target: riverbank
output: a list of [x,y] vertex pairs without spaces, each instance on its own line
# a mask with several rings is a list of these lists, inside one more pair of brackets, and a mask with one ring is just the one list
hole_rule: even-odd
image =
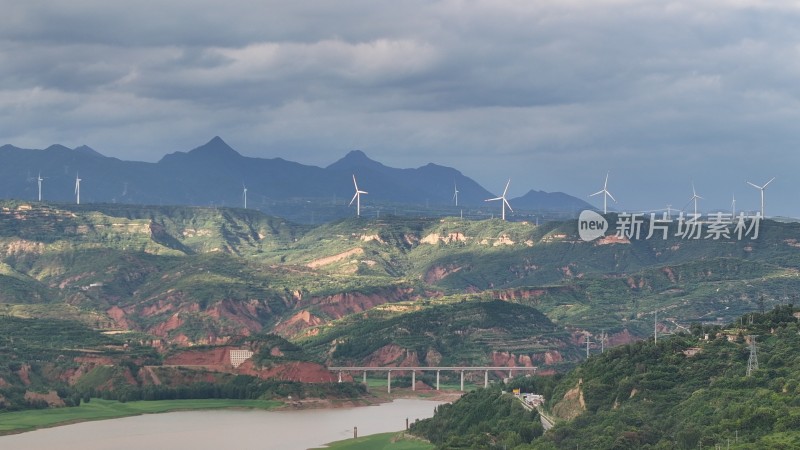
[[316,409],[333,409],[368,406],[391,402],[396,399],[419,399],[443,402],[454,402],[464,393],[449,391],[416,391],[400,389],[390,394],[384,391],[377,390],[368,396],[350,400],[313,398],[300,400],[286,399],[286,401],[262,400],[208,399],[166,400],[120,402],[93,398],[90,402],[74,407],[39,409],[0,413],[0,436],[27,432],[43,428],[48,428],[90,421],[113,419],[138,415],[182,411],[225,409],[293,410]]
[[432,450],[436,447],[427,441],[404,432],[390,432],[371,435],[353,439],[349,439],[330,443],[323,447],[308,450],[374,450],[378,449],[385,450]]
[[139,450],[146,448],[178,447],[199,450],[216,450],[229,447],[245,450],[275,450],[320,448],[329,443],[352,438],[354,427],[362,437],[385,433],[397,433],[403,430],[406,422],[412,423],[432,416],[435,408],[442,403],[428,400],[398,398],[391,402],[365,407],[335,408],[314,408],[291,410],[257,410],[249,408],[233,408],[206,410],[169,412],[162,414],[145,414],[100,421],[88,421],[66,426],[60,426],[0,437],[0,447],[4,450],[27,450],[33,448],[57,448],[61,450]]
[[82,422],[111,419],[147,414],[181,411],[196,410],[231,409],[250,409],[273,410],[283,406],[282,402],[271,400],[194,399],[182,400],[167,400],[120,402],[111,400],[93,399],[88,403],[84,403],[76,407],[51,408],[0,413],[0,436],[4,435],[22,433],[38,429],[54,427]]

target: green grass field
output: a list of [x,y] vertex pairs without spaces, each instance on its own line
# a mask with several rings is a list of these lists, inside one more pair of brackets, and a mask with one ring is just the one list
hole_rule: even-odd
[[273,409],[281,405],[281,402],[261,400],[196,399],[188,400],[137,401],[124,403],[99,399],[92,399],[90,403],[85,403],[78,407],[53,408],[38,410],[29,410],[5,413],[0,414],[0,435],[34,430],[38,428],[50,427],[70,423],[85,421],[110,419],[134,415],[184,410],[239,408],[266,409]]
[[429,450],[436,448],[431,444],[412,437],[408,437],[403,433],[390,432],[362,437],[355,439],[349,439],[327,444],[326,449],[343,450]]

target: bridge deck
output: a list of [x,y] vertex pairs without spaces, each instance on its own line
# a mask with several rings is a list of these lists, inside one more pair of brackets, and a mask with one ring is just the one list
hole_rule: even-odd
[[497,371],[536,371],[538,367],[514,367],[492,366],[441,366],[443,367],[427,366],[389,367],[348,366],[334,366],[327,368],[332,371],[419,371],[478,371],[482,370]]

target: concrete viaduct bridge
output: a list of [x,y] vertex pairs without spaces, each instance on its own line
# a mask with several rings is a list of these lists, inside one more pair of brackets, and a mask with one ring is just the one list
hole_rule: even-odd
[[342,374],[345,372],[363,372],[363,383],[367,385],[367,372],[387,372],[387,382],[388,392],[391,393],[391,376],[393,371],[398,372],[412,372],[412,390],[416,389],[416,372],[436,371],[436,390],[440,390],[440,371],[451,371],[460,372],[460,390],[464,392],[464,373],[468,371],[484,371],[484,387],[488,387],[488,375],[490,371],[508,371],[510,379],[514,371],[527,372],[531,372],[535,374],[537,367],[510,367],[488,366],[454,366],[446,367],[424,366],[392,367],[341,366],[327,368],[330,370],[338,372],[338,381],[342,383]]

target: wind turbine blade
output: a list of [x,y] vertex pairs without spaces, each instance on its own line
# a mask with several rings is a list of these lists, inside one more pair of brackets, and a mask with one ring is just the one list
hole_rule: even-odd
[[484,201],[494,201],[501,200],[504,198],[500,197],[496,197],[496,198],[487,199]]
[[509,210],[513,212],[513,210],[511,206],[508,201],[504,198],[503,197],[503,201],[505,204],[509,209]]
[[353,173],[353,180],[356,192],[357,190],[358,192],[358,188],[355,175]]
[[589,197],[598,195],[604,193],[604,190],[600,190],[602,191],[599,191],[590,195],[589,196]]
[[363,191],[359,190],[360,191],[356,191],[360,194],[368,194],[368,192],[367,191]]
[[771,182],[775,180],[775,177],[774,177],[768,181],[768,182],[763,185],[762,189],[766,188]]
[[506,194],[509,186],[510,184],[510,179],[508,180],[502,195],[501,198],[505,199]]
[[610,192],[606,191],[605,191],[608,196],[616,203],[617,202],[616,200]]
[[747,181],[746,183],[758,189],[763,189],[762,187],[755,184],[751,182]]
[[604,184],[604,190],[608,189],[607,188],[607,185],[610,171],[609,173],[608,171],[607,173]]
[[351,201],[348,206],[352,206],[353,202],[355,201],[359,194],[359,192],[356,192],[356,194],[354,196],[351,200]]

